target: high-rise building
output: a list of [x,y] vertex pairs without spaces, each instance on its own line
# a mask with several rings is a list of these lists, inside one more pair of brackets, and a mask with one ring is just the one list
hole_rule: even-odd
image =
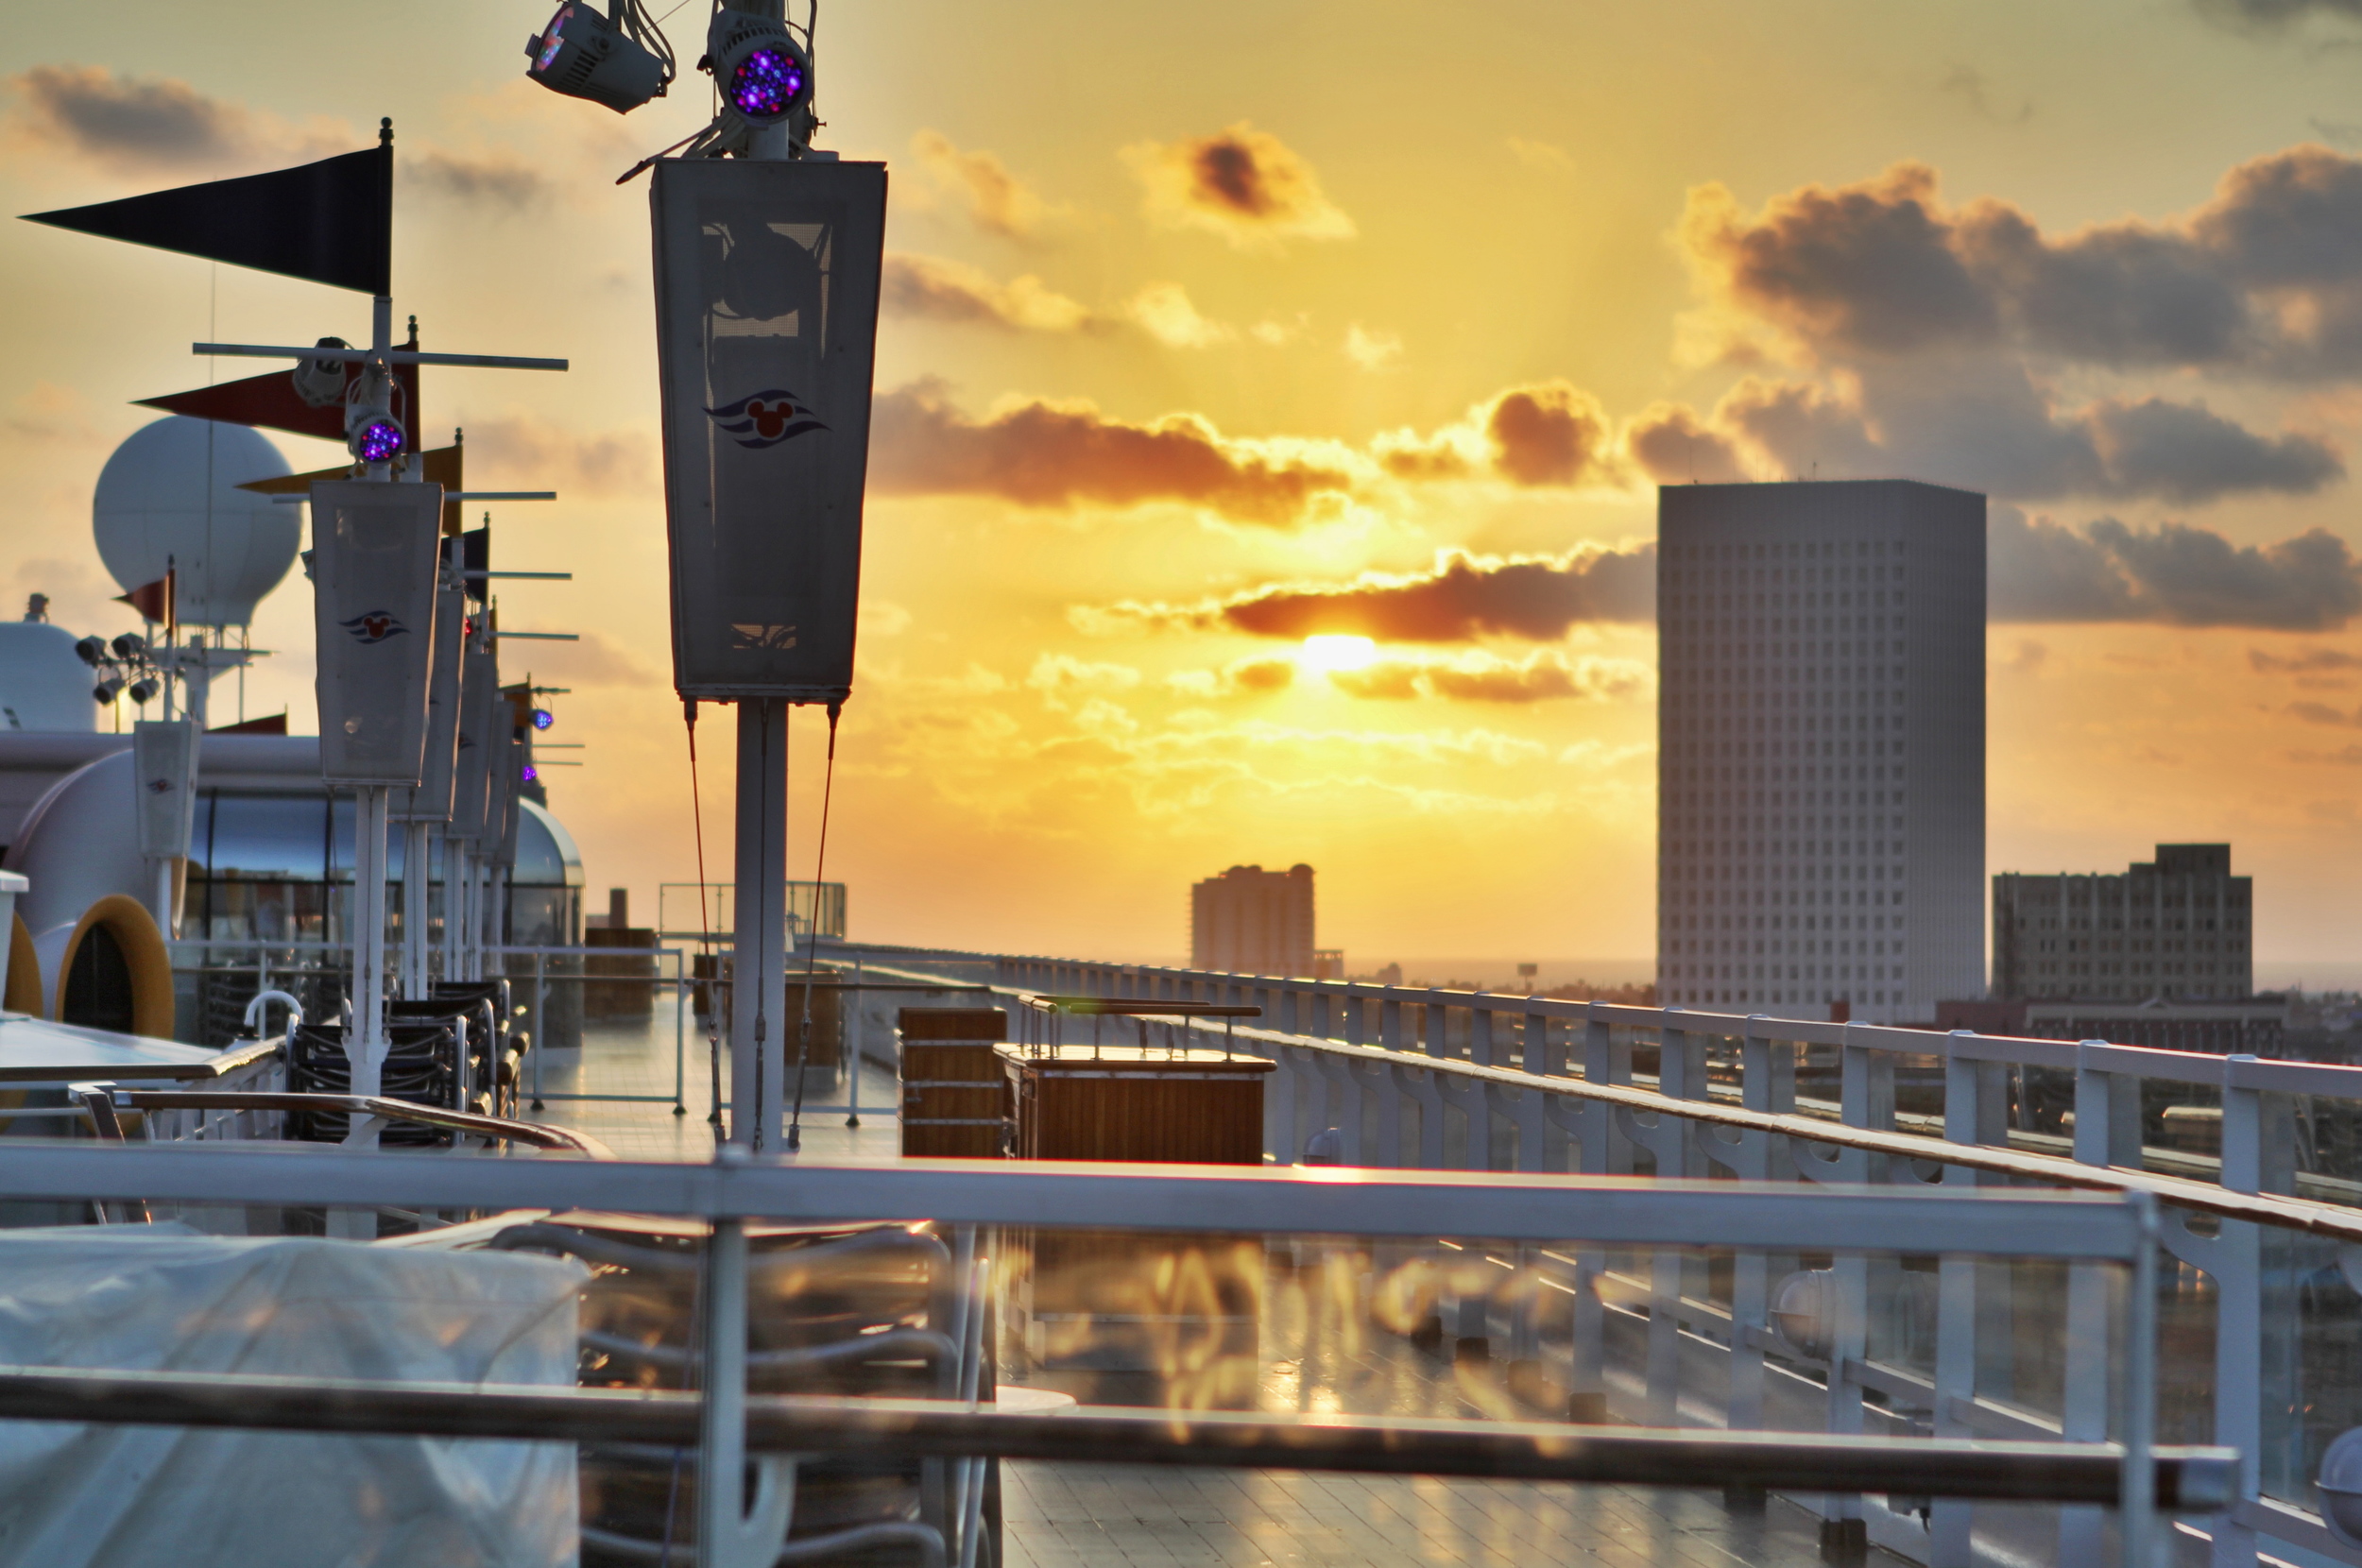
[[1995,875],[1993,879],[1994,997],[2010,999],[2145,1000],[2149,998],[2234,1000],[2251,995],[2251,878],[2232,876],[2230,844],[2158,844],[2154,862],[2132,862],[2125,874]]
[[1315,978],[1313,868],[1299,863],[1285,872],[1267,872],[1258,865],[1236,866],[1192,886],[1192,963],[1197,969],[1258,975]]
[[1793,1016],[1827,1016],[1833,1003],[1868,1021],[1926,1022],[1939,998],[1977,994],[1983,978],[1985,502],[1981,495],[1906,480],[1672,486],[1659,490],[1660,759],[1658,987],[1666,1002]]

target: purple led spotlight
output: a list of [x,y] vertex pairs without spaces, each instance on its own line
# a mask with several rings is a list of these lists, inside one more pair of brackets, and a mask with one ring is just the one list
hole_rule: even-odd
[[523,764],[522,771],[522,780],[528,783],[537,781],[539,777],[538,768],[532,764]]
[[407,442],[402,425],[390,418],[379,418],[368,420],[358,428],[351,436],[351,451],[362,463],[374,464],[389,462],[402,453]]
[[727,89],[728,102],[748,119],[760,121],[777,120],[788,113],[803,96],[808,78],[803,62],[788,50],[768,46],[755,48],[732,70]]

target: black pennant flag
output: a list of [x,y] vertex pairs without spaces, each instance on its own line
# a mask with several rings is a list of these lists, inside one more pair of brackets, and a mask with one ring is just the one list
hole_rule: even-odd
[[378,147],[267,174],[207,182],[88,206],[26,215],[28,221],[212,259],[378,296],[390,294],[392,147],[388,131]]

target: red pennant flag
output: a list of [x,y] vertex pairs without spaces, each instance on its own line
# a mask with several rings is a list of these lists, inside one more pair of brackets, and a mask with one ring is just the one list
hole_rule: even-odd
[[135,588],[115,600],[135,608],[146,622],[170,627],[177,625],[175,618],[175,590],[177,571],[168,571],[164,577]]

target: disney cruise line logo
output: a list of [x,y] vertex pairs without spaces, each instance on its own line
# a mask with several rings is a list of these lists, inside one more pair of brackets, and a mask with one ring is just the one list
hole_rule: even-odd
[[776,446],[813,430],[825,430],[830,427],[815,418],[813,410],[791,391],[774,388],[761,391],[724,405],[705,410],[719,429],[747,449],[762,449]]

